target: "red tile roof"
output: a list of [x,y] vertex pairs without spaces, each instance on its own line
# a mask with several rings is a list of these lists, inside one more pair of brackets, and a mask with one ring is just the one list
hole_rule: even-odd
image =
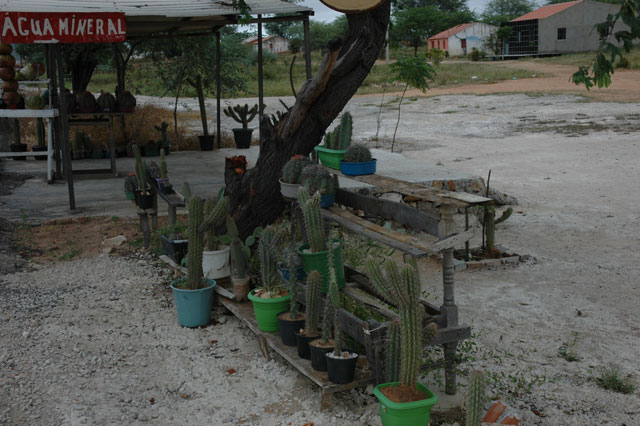
[[475,22],[471,22],[473,23],[467,23],[458,25],[449,29],[439,33],[429,38],[428,40],[439,39],[447,39],[453,35],[458,33],[471,26],[475,24]]
[[565,3],[561,3],[540,7],[540,8],[528,13],[513,20],[510,22],[514,22],[527,20],[544,19],[571,7],[581,2],[581,0],[577,1],[573,1]]

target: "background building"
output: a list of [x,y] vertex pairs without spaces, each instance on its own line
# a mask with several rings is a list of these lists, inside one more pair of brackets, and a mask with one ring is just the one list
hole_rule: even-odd
[[473,22],[458,25],[442,32],[428,39],[428,49],[434,48],[441,49],[448,51],[450,56],[466,56],[474,47],[478,50],[483,50],[485,42],[491,33],[498,28],[489,24]]

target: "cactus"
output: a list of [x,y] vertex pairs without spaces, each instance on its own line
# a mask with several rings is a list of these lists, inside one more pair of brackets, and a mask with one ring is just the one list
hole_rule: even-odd
[[469,382],[469,390],[467,400],[466,426],[480,426],[481,422],[482,411],[484,403],[485,385],[485,379],[483,373],[480,371],[473,372]]
[[240,279],[244,278],[248,275],[247,270],[249,259],[251,255],[250,247],[255,243],[256,239],[262,231],[262,227],[258,227],[253,231],[252,235],[249,235],[244,243],[239,237],[239,233],[235,222],[231,216],[227,216],[226,223],[228,235],[231,239],[230,255],[231,257],[232,275],[236,278]]
[[273,293],[279,285],[279,275],[277,271],[277,264],[276,247],[280,244],[282,237],[282,233],[276,231],[274,227],[270,226],[263,230],[260,239],[258,249],[258,254],[260,262],[260,271],[262,282],[262,289],[269,293]]
[[135,166],[136,174],[138,181],[138,190],[141,192],[145,192],[147,187],[146,172],[145,167],[143,163],[138,145],[135,144],[131,147],[135,157]]
[[242,124],[243,129],[248,129],[248,124],[255,116],[258,112],[258,106],[256,103],[250,110],[248,104],[243,105],[237,105],[233,107],[229,106],[223,110],[225,115],[233,119],[237,122]]
[[135,191],[136,187],[136,177],[134,176],[126,176],[124,182],[124,184],[125,192],[129,192],[133,193]]
[[300,180],[309,194],[312,195],[319,191],[321,195],[333,194],[335,191],[335,184],[332,175],[325,166],[317,164],[313,164],[306,167],[302,170]]
[[345,150],[350,146],[352,135],[352,115],[348,112],[346,112],[342,115],[340,124],[332,131],[325,134],[324,144],[326,148],[336,150]]
[[154,180],[160,177],[161,172],[159,166],[154,161],[150,161],[148,162],[144,161],[143,164],[144,164],[146,176],[153,180]]
[[491,206],[485,208],[485,227],[486,245],[485,249],[487,253],[492,253],[496,251],[495,246],[495,226],[500,223],[504,222],[506,220],[512,215],[513,209],[510,207],[502,214],[500,218],[496,219],[495,216],[495,209]]
[[282,173],[282,181],[286,183],[293,184],[302,184],[301,173],[305,167],[313,164],[307,157],[300,155],[296,155],[287,162],[283,168]]
[[188,231],[189,235],[188,272],[188,288],[193,290],[202,288],[202,256],[204,244],[204,238],[203,234],[200,230],[203,220],[203,200],[197,196],[192,196],[189,201],[188,210],[189,208],[189,226]]
[[329,281],[328,298],[331,304],[333,316],[334,342],[334,356],[340,356],[342,352],[342,340],[339,320],[340,302],[339,291],[334,263],[334,249],[331,247],[328,254],[329,272]]
[[388,344],[386,350],[386,360],[385,365],[387,382],[398,382],[400,375],[401,345],[400,336],[401,338],[400,327],[400,323],[397,321],[392,321],[389,326],[387,336]]
[[80,112],[88,113],[95,112],[97,108],[96,100],[92,93],[88,91],[84,91],[83,93],[77,96],[77,105]]
[[163,148],[164,147],[168,147],[169,145],[167,130],[169,125],[168,123],[163,121],[160,126],[155,126],[154,124],[154,128],[161,133],[161,138]]
[[205,218],[201,227],[201,232],[206,232],[206,243],[207,251],[214,251],[219,250],[220,243],[226,243],[230,242],[230,238],[225,235],[218,236],[215,231],[222,223],[227,214],[228,208],[228,198],[226,197],[219,201],[212,198],[206,200],[204,207],[205,211]]
[[[295,267],[291,266],[289,277],[289,294],[291,295],[290,302],[290,308],[289,313],[291,319],[297,319],[299,316],[297,304],[297,293],[298,289],[297,278],[295,272]],[[295,252],[291,252],[288,260],[289,264],[294,266],[296,256]]]
[[422,352],[422,339],[431,340],[437,332],[434,324],[430,324],[426,330],[422,329],[422,309],[419,302],[420,286],[417,270],[415,263],[406,263],[400,271],[395,262],[389,261],[384,263],[385,267],[385,275],[376,260],[369,258],[365,263],[371,281],[378,292],[391,302],[399,307],[400,313],[401,350],[400,381],[401,385],[411,387],[415,386],[420,364]]
[[309,273],[307,277],[306,294],[306,307],[305,330],[305,335],[312,336],[317,333],[319,316],[319,309],[318,302],[322,285],[322,277],[320,272],[314,270]]
[[117,103],[116,99],[112,94],[101,91],[101,95],[97,98],[96,102],[99,112],[115,112]]
[[165,153],[165,149],[163,148],[160,150],[161,158],[160,173],[160,177],[164,179],[168,178],[168,173],[166,160]]
[[[305,229],[311,250],[314,253],[322,252],[327,250],[327,244],[324,231],[324,222],[319,208],[320,199],[319,195],[316,194],[309,199],[307,198],[303,205],[302,203],[305,197],[299,198],[304,216]],[[300,188],[299,193],[305,192],[304,188]]]
[[188,203],[192,195],[192,194],[189,182],[184,182],[183,185],[183,197],[185,202]]
[[347,148],[344,157],[344,162],[366,162],[371,161],[372,157],[369,148],[364,145],[360,144],[353,144]]

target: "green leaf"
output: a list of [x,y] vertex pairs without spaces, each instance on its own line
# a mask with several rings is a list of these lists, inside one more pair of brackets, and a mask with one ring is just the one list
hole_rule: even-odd
[[252,246],[255,242],[256,238],[252,235],[247,237],[245,245],[248,247]]

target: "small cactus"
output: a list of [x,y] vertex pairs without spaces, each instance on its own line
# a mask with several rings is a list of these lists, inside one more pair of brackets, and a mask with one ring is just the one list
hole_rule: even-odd
[[286,183],[293,184],[302,184],[301,174],[302,170],[307,166],[313,164],[307,157],[300,155],[296,155],[287,162],[283,168],[282,173],[282,181]]
[[147,187],[146,172],[145,167],[142,160],[140,150],[137,144],[135,144],[131,147],[135,157],[135,166],[136,174],[138,181],[138,191],[143,192],[145,191]]
[[339,290],[336,273],[334,265],[334,251],[331,247],[328,254],[329,272],[329,281],[328,298],[330,302],[333,315],[334,343],[334,356],[340,356],[342,352],[342,340],[339,320],[340,302]]
[[169,125],[168,123],[163,121],[160,126],[154,126],[155,129],[161,133],[161,138],[163,148],[164,147],[168,147],[169,145],[167,130]]
[[[289,294],[291,295],[290,302],[290,311],[289,311],[291,319],[296,319],[299,317],[297,301],[297,294],[298,290],[297,277],[295,273],[295,269],[292,267],[290,271],[289,278]],[[291,252],[288,261],[290,265],[294,265],[296,261],[295,258],[297,255],[293,252]]]
[[348,148],[351,142],[352,134],[352,115],[348,112],[346,112],[342,115],[340,124],[332,131],[325,134],[324,144],[326,148],[336,150],[344,150]]
[[258,112],[258,106],[256,103],[250,110],[248,104],[244,105],[237,105],[233,107],[229,106],[223,110],[225,115],[233,119],[237,122],[242,124],[243,129],[248,129],[248,123],[255,117]]
[[224,198],[217,202],[215,198],[207,199],[204,206],[205,212],[205,218],[200,230],[206,233],[206,239],[207,251],[215,251],[219,249],[219,243],[230,243],[230,238],[223,236],[217,236],[215,232],[216,228],[217,227],[221,226],[227,214],[228,208],[228,198]]
[[160,151],[161,156],[160,173],[160,177],[164,179],[168,178],[168,172],[165,154],[165,150],[163,147]]
[[335,183],[331,173],[330,173],[326,167],[318,164],[307,165],[302,171],[300,178],[301,182],[309,194],[312,195],[318,192],[322,195],[326,195],[335,193]]
[[320,272],[314,270],[309,273],[307,277],[306,292],[306,308],[305,329],[305,333],[308,337],[317,334],[319,315],[319,309],[318,302],[322,285],[322,277]]
[[239,233],[235,222],[231,216],[227,216],[226,223],[228,236],[231,238],[230,251],[232,274],[236,278],[240,279],[244,278],[248,275],[247,270],[249,259],[251,255],[250,247],[255,243],[257,235],[258,237],[262,231],[261,227],[256,228],[252,234],[253,235],[248,236],[244,243],[239,237]]
[[422,317],[423,311],[419,303],[420,285],[415,261],[404,264],[403,268],[399,269],[395,262],[389,261],[384,263],[385,269],[384,275],[377,260],[370,258],[365,262],[367,271],[372,283],[378,292],[390,301],[399,307],[401,319],[400,323],[401,345],[400,383],[404,386],[415,387],[421,359],[423,338],[429,341],[435,337],[437,330],[435,324],[430,324],[426,329],[422,329]]
[[347,148],[344,157],[344,162],[366,162],[371,161],[372,157],[369,148],[361,144],[353,144]]
[[262,283],[262,289],[272,294],[278,288],[280,280],[277,270],[277,264],[276,247],[280,244],[282,237],[282,233],[276,231],[274,227],[270,226],[262,230],[258,247],[258,254],[260,262],[260,271]]
[[[324,229],[324,223],[319,206],[320,198],[317,193],[313,197],[309,198],[308,195],[304,196],[300,197],[299,200],[304,217],[305,229],[311,250],[314,253],[322,252],[327,250],[327,244]],[[302,188],[299,189],[299,194],[306,191]]]
[[481,370],[473,372],[469,382],[469,389],[467,399],[467,405],[466,426],[480,426],[484,402],[485,390],[485,378]]
[[202,288],[202,256],[204,244],[204,238],[203,234],[200,230],[203,220],[203,200],[197,196],[192,196],[189,202],[189,229],[188,227],[189,239],[188,268],[188,288],[193,290]]

